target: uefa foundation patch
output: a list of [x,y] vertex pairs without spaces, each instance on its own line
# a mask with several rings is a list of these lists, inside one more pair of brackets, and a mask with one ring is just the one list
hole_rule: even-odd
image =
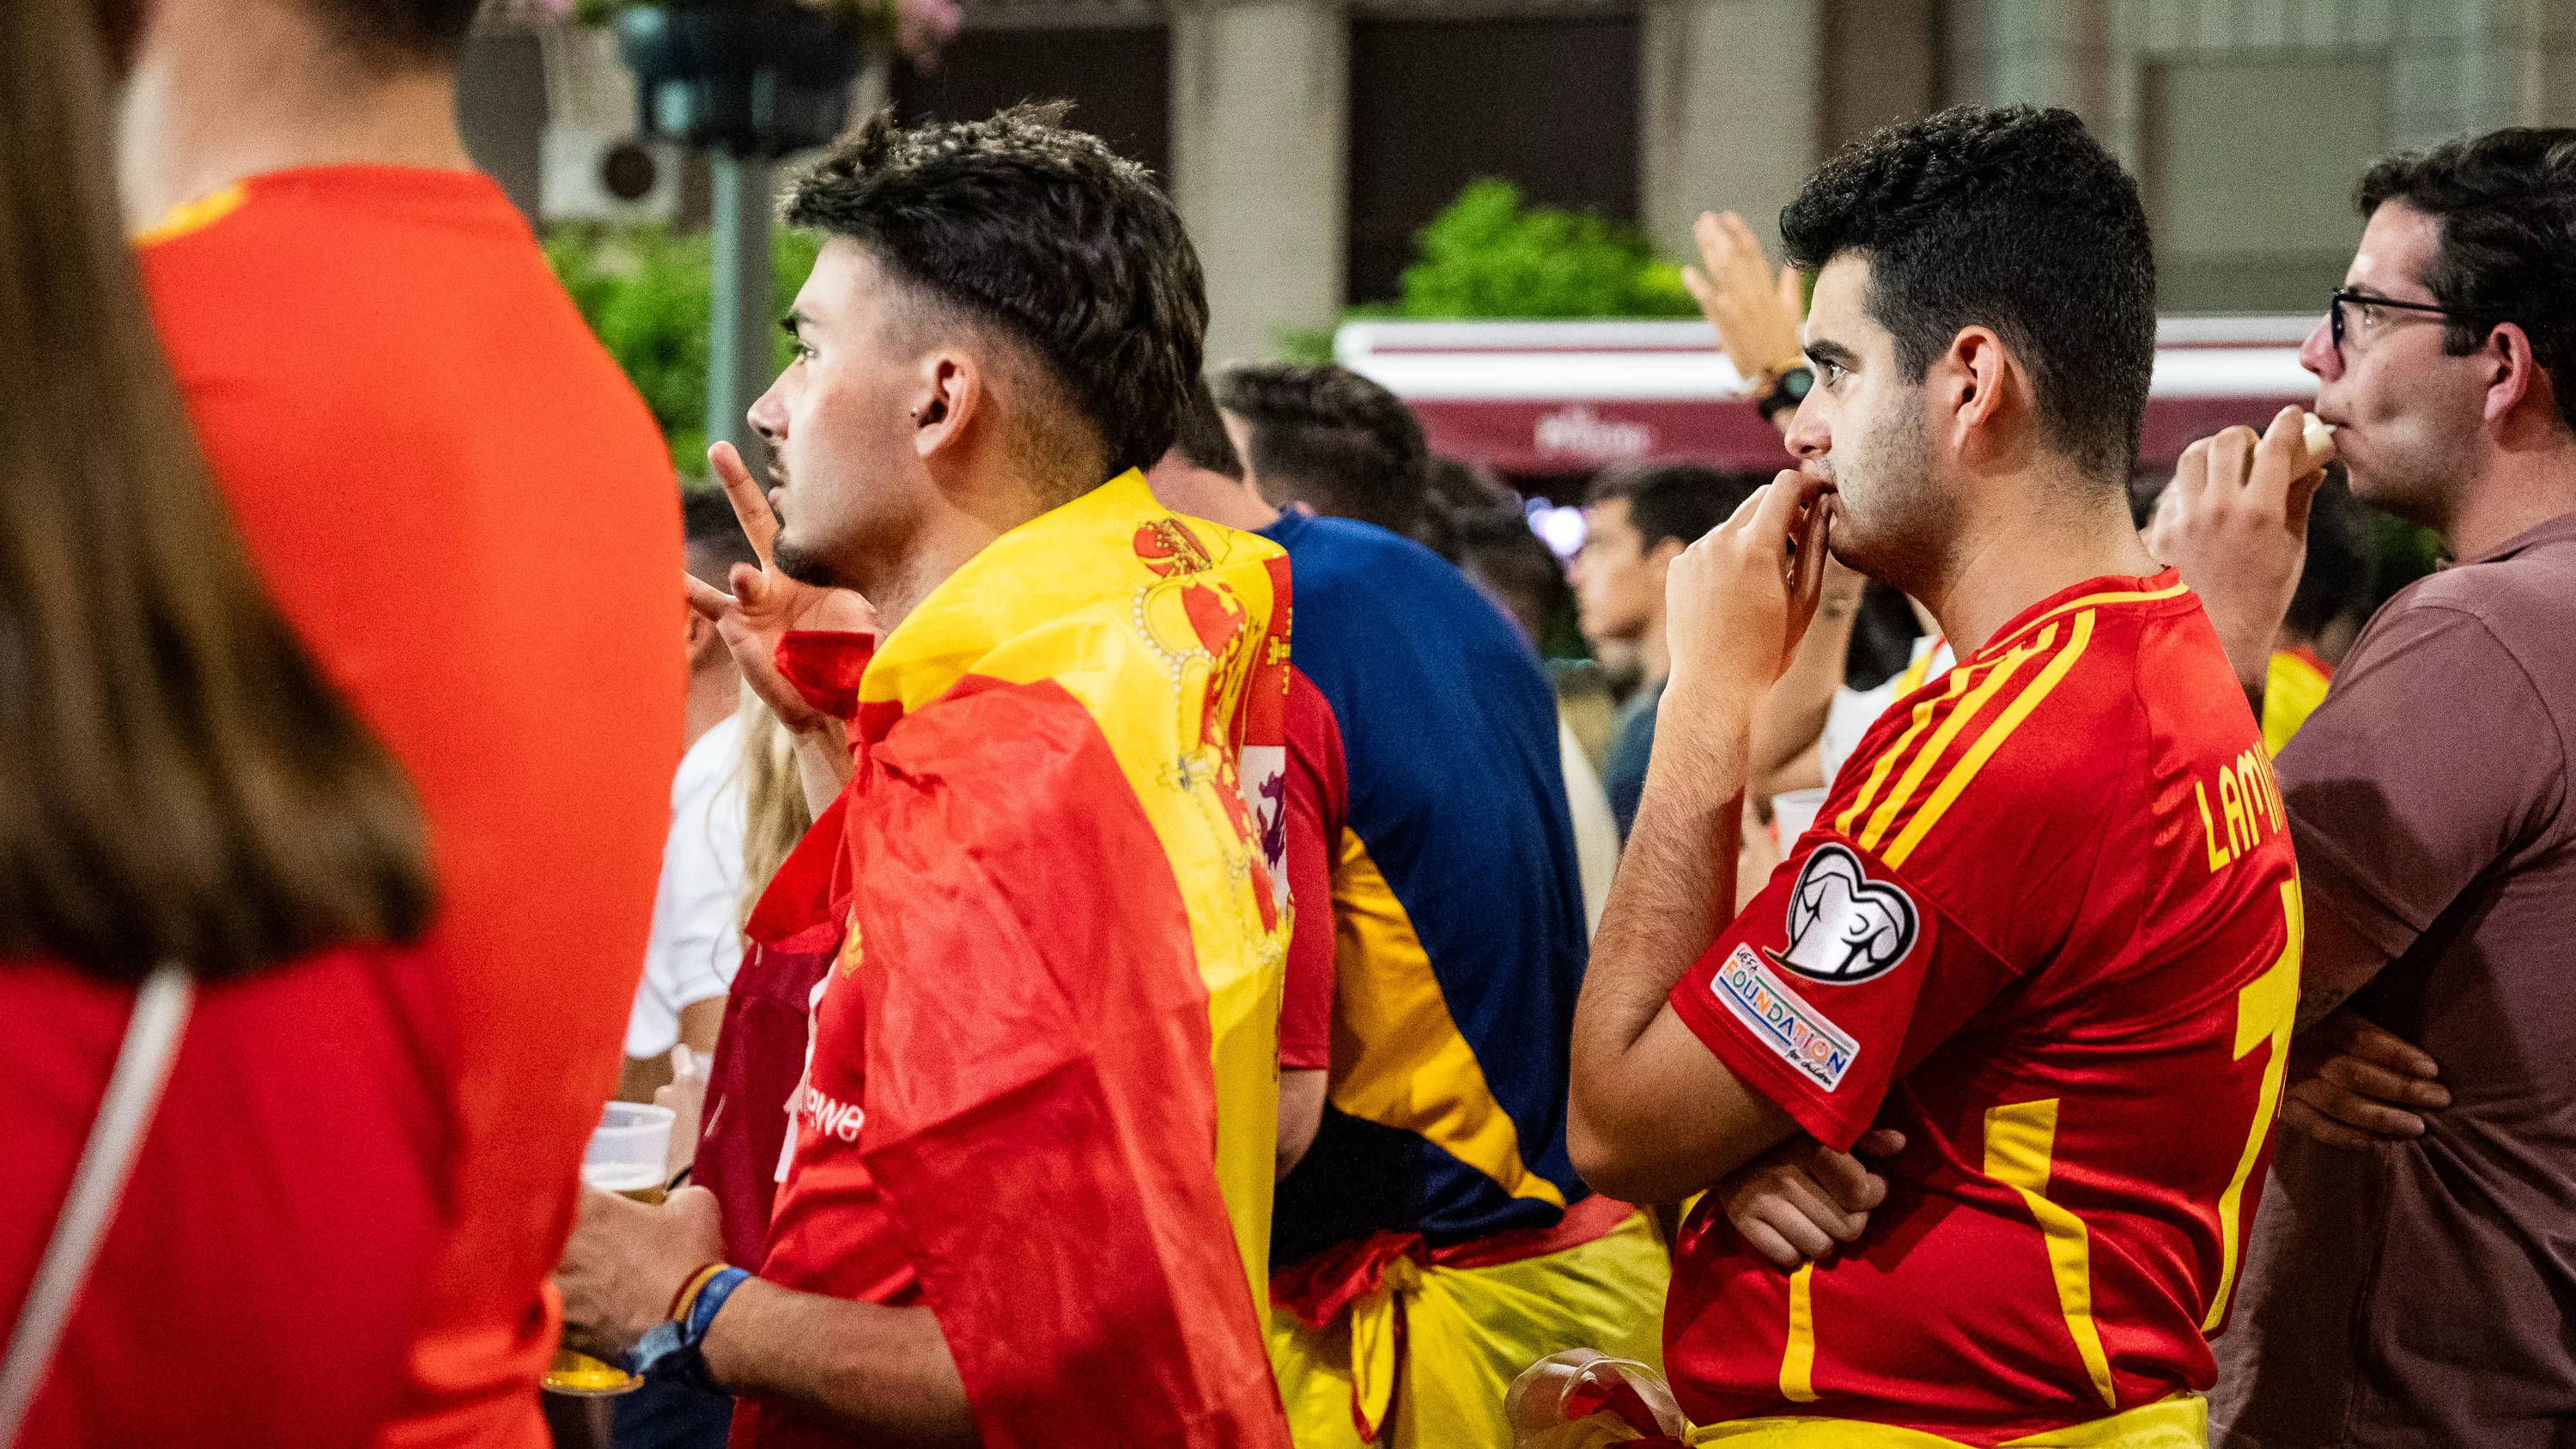
[[1769,1047],[1829,1093],[1837,1088],[1857,1054],[1859,1045],[1781,981],[1749,946],[1739,944],[1711,981],[1711,991]]

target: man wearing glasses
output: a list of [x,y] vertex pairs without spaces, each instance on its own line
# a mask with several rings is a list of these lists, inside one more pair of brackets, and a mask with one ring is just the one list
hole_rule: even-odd
[[[2393,1444],[2560,1445],[2576,1417],[2576,981],[2576,467],[2576,130],[2511,129],[2378,163],[2359,188],[2367,226],[2344,286],[2301,352],[2359,499],[2437,530],[2455,561],[2382,607],[2277,765],[2304,882],[2307,947],[2281,1141],[2212,1402],[2214,1439],[2246,1449]],[[2242,674],[2249,643],[2277,625],[2297,575],[2307,503],[2289,476],[2295,422],[2259,442],[2241,428],[2200,446],[2151,542],[2208,599]]]

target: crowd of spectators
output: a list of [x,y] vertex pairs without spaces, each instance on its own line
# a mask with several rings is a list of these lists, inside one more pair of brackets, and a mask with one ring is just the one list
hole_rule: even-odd
[[[0,1216],[0,1445],[1393,1445],[2558,1445],[2576,1422],[2576,1014],[2554,974],[2575,931],[2576,132],[2510,128],[2379,161],[2357,183],[2364,238],[2301,356],[2317,400],[2194,443],[2169,479],[2134,476],[2154,331],[2152,249],[2135,183],[2067,111],[1962,108],[1880,131],[1829,160],[1783,215],[1786,266],[1732,213],[1703,217],[1686,283],[1793,466],[1769,478],[1668,458],[1542,481],[1435,454],[1401,398],[1340,366],[1209,364],[1205,288],[1181,218],[1151,177],[1044,106],[959,124],[865,120],[789,188],[785,218],[825,240],[787,315],[796,358],[754,407],[760,474],[727,444],[678,505],[661,439],[454,128],[455,63],[473,0],[12,0],[0,21],[0,1030],[21,1077],[5,1116],[20,1172]],[[670,1125],[660,1178],[620,1194],[583,1175],[606,1102]],[[2401,523],[2438,534],[2449,562],[2390,592],[2378,540]],[[1561,559],[1529,524],[1542,499],[1582,507],[1581,547]]]

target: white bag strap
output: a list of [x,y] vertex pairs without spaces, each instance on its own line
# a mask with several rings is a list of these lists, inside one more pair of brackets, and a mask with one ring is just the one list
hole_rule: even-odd
[[157,1109],[192,1007],[193,979],[176,963],[163,963],[143,983],[106,1090],[50,1239],[0,1363],[0,1446],[14,1445],[125,1187],[142,1139]]

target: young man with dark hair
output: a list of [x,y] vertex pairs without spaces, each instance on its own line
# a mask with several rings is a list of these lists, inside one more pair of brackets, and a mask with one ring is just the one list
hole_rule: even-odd
[[[2225,1342],[2213,1418],[2246,1449],[2353,1444],[2558,1445],[2576,1418],[2576,1353],[2567,1226],[2576,1208],[2576,1018],[2563,975],[2576,917],[2576,808],[2570,808],[2570,741],[2576,741],[2576,130],[2509,129],[2378,162],[2358,188],[2367,226],[2343,284],[2301,350],[2357,499],[2437,530],[2457,561],[2397,593],[2370,621],[2277,767],[2311,916],[2274,1200],[2246,1260],[2243,1326]],[[2244,431],[2205,443],[2202,474],[2154,535],[2196,587],[2240,621],[2229,648],[2250,679],[2299,578],[2304,494],[2282,461],[2287,418],[2260,442]]]
[[1257,364],[1231,367],[1215,378],[1214,392],[1251,482],[1273,506],[1305,505],[1312,513],[1354,519],[1416,539],[1425,531],[1430,494],[1429,453],[1418,421],[1398,397],[1372,380],[1335,365]]
[[1665,623],[1667,569],[1684,549],[1731,516],[1760,483],[1756,476],[1683,463],[1609,470],[1595,480],[1585,512],[1585,538],[1571,570],[1582,630],[1589,641],[1626,643],[1636,649],[1642,678],[1616,717],[1613,740],[1604,763],[1601,779],[1622,839],[1632,829],[1652,747],[1657,709],[1670,669]]
[[[758,1274],[724,1264],[716,1198],[690,1189],[658,1209],[593,1192],[562,1270],[575,1343],[626,1352],[648,1377],[709,1383],[740,1395],[736,1449],[845,1443],[1285,1446],[1286,1433],[1260,1334],[1275,1157],[1284,877],[1252,810],[1279,793],[1288,563],[1269,542],[1164,510],[1136,471],[1168,449],[1200,361],[1205,309],[1199,265],[1170,203],[1139,168],[1060,122],[1061,108],[1021,107],[982,121],[899,129],[883,114],[843,141],[795,189],[787,215],[826,237],[790,315],[797,357],[750,414],[774,450],[776,524],[729,446],[712,454],[765,566],[733,571],[733,595],[697,588],[752,683],[799,735],[818,824],[797,852],[833,857],[816,917],[847,922],[839,959],[820,986],[795,1132]],[[815,874],[791,858],[787,890]]]
[[561,292],[520,214],[467,157],[456,128],[454,58],[476,8],[469,0],[136,0],[123,6],[119,176],[153,312],[205,450],[268,585],[325,669],[397,753],[429,816],[459,1060],[461,1124],[447,1237],[389,1444],[543,1449],[535,1385],[555,1342],[556,1300],[544,1283],[573,1220],[575,1174],[617,1067],[644,949],[681,741],[682,661],[668,634],[680,537],[669,458],[644,406]]
[[[1694,1420],[1751,1420],[1729,1444],[1807,1444],[2200,1443],[2212,1366],[2204,1334],[2222,1323],[2278,1092],[2298,962],[2297,881],[2253,719],[2199,603],[2141,547],[2124,494],[2154,354],[2152,251],[2135,185],[2070,112],[1960,108],[1874,134],[1831,159],[1782,215],[1792,261],[1817,277],[1804,345],[1817,377],[1787,437],[1805,472],[1784,473],[1670,568],[1672,673],[1642,806],[1599,937],[1576,1024],[1570,1138],[1577,1166],[1603,1191],[1658,1202],[1713,1188],[1680,1235],[1666,1320],[1666,1365]],[[1753,712],[1814,614],[1826,550],[1925,601],[1962,657],[1875,724],[1768,888],[1728,921]],[[1871,1177],[1852,1152],[1896,1153]]]
[[1504,1393],[1527,1364],[1577,1342],[1652,1361],[1666,1271],[1662,1246],[1635,1208],[1586,1191],[1563,1152],[1564,1038],[1584,965],[1586,929],[1551,690],[1530,646],[1457,569],[1419,545],[1359,521],[1279,511],[1264,500],[1201,423],[1153,475],[1158,495],[1181,510],[1260,532],[1287,548],[1298,585],[1283,825],[1295,916],[1281,1023],[1280,1195],[1271,1237],[1271,1351],[1299,1449],[1508,1444]]

